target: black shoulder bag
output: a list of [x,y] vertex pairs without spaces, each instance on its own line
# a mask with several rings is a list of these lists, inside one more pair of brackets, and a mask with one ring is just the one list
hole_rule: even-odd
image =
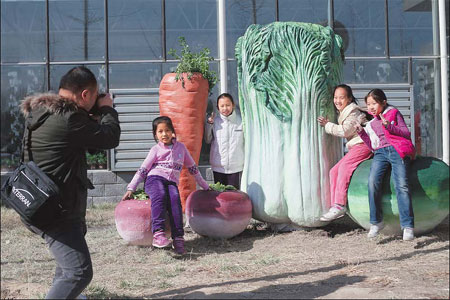
[[[59,188],[33,161],[31,150],[31,132],[35,130],[43,124],[50,114],[48,113],[43,115],[37,123],[32,126],[27,121],[26,126],[26,131],[23,136],[21,160],[19,165],[5,181],[1,188],[1,193],[2,199],[8,203],[26,222],[37,227],[44,227],[50,224],[61,215],[62,209],[60,202]],[[25,137],[28,136],[28,149],[29,161],[24,163],[24,157]]]

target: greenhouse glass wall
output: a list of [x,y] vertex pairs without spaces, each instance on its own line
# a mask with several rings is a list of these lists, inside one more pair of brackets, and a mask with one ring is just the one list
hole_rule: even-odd
[[[215,60],[211,62],[211,68],[227,81],[218,83],[209,97],[208,111],[213,111],[218,93],[227,92],[238,98],[235,46],[237,40],[251,24],[266,24],[278,21],[310,22],[332,27],[344,40],[345,52],[344,81],[353,87],[362,106],[364,93],[374,87],[380,87],[391,93],[400,93],[409,103],[408,120],[419,155],[442,157],[442,115],[439,40],[439,0],[224,0],[224,9],[219,8],[222,1],[208,0],[1,0],[1,153],[2,163],[18,160],[23,129],[23,120],[19,110],[20,101],[28,94],[57,90],[60,77],[73,66],[84,65],[90,68],[98,77],[100,90],[112,92],[118,96],[129,93],[147,95],[150,103],[155,101],[160,81],[165,74],[174,70],[177,61],[167,53],[171,48],[179,49],[178,38],[183,35],[193,50],[209,48]],[[109,161],[108,168],[114,171],[136,171],[152,143],[151,127],[126,124],[126,118],[135,120],[140,116],[149,118],[143,124],[149,125],[152,117],[158,114],[156,102],[147,106],[148,110],[122,111],[122,144],[108,155]],[[209,147],[204,144],[199,165],[208,166]],[[225,41],[219,41],[219,18],[225,19]],[[218,57],[222,46],[226,57]],[[139,142],[144,148],[132,147]],[[449,0],[445,4],[448,16]],[[219,68],[225,58],[225,67]]]

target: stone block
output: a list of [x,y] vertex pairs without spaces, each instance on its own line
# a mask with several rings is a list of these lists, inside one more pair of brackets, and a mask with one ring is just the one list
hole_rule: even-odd
[[93,180],[93,172],[90,170],[89,169],[87,175],[89,180],[92,182]]
[[206,177],[205,175],[205,180],[208,181],[214,181],[214,178],[212,168],[206,168],[205,173]]
[[116,182],[116,174],[110,171],[106,170],[93,170],[92,172],[93,178],[92,182],[94,185],[99,184],[115,184]]
[[105,189],[105,185],[101,184],[99,185],[95,185],[95,189],[89,190],[88,191],[88,196],[94,197],[103,196],[104,196]]
[[88,197],[87,200],[87,208],[92,208],[93,204],[93,197]]
[[116,176],[117,174],[116,183],[123,183],[128,184],[132,179],[135,174],[135,172],[118,172],[117,171]]
[[104,203],[116,203],[120,202],[121,197],[117,196],[110,196],[108,197],[93,197],[93,205],[96,205]]
[[105,186],[104,196],[118,196],[122,197],[126,190],[127,185],[125,184],[109,184]]

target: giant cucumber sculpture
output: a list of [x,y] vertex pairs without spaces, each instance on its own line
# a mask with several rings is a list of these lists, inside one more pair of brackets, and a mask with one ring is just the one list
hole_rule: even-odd
[[332,88],[341,81],[342,73],[342,40],[330,28],[314,24],[287,22],[276,22],[266,25],[250,25],[244,36],[239,38],[236,46],[240,107],[244,126],[245,142],[245,164],[242,177],[242,188],[249,196],[253,205],[253,218],[268,222],[312,227],[325,225],[318,220],[323,211],[328,209],[330,200],[328,172],[342,155],[340,140],[325,133],[316,120],[319,115],[326,116],[331,120],[336,119],[332,98]]
[[[418,157],[411,163],[409,173],[409,182],[415,218],[415,233],[420,234],[425,233],[430,231],[445,219],[449,213],[449,166],[437,158],[427,157]],[[370,225],[368,198],[368,180],[372,159],[362,162],[355,171],[352,177],[348,192],[348,202],[349,214],[354,221],[366,229],[369,229]],[[394,184],[391,176],[386,175],[383,184],[383,195],[382,200],[383,220],[386,225],[382,232],[385,234],[400,234],[401,230],[399,222],[399,216]]]

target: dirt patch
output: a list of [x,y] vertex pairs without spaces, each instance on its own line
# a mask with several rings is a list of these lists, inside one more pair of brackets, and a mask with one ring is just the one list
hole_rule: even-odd
[[[132,298],[244,298],[248,299],[303,298],[420,298],[449,299],[449,223],[448,218],[429,234],[418,237],[413,242],[403,242],[400,237],[381,236],[373,240],[368,240],[365,232],[348,218],[344,218],[322,228],[284,233],[273,232],[262,224],[254,224],[237,237],[227,240],[217,240],[201,237],[191,232],[186,233],[186,247],[189,253],[183,258],[175,257],[170,250],[154,250],[148,247],[128,246],[118,235],[114,225],[113,207],[102,207],[88,211],[88,231],[87,238],[94,265],[94,279],[84,293],[91,299]],[[42,298],[49,287],[54,273],[54,262],[42,239],[28,232],[10,210],[2,208],[1,263],[1,299]]]

